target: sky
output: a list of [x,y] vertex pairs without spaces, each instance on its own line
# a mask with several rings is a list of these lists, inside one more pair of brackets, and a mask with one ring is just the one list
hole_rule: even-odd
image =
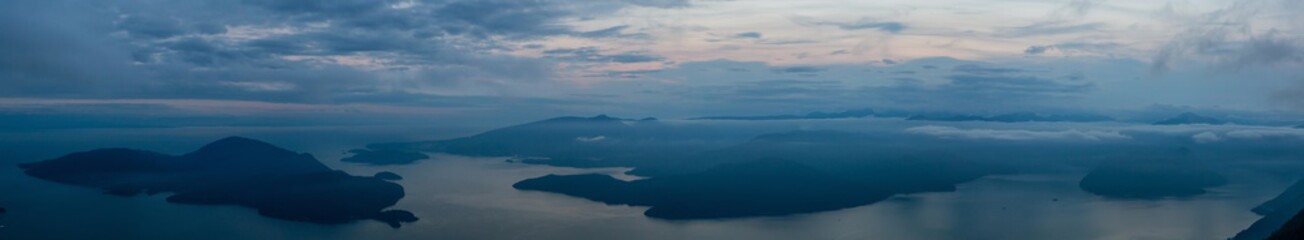
[[1088,0],[774,1],[683,0],[606,0],[539,1],[519,0],[348,0],[326,1],[274,0],[155,0],[121,1],[12,0],[0,6],[0,128],[31,125],[70,126],[151,121],[184,121],[212,124],[303,122],[342,124],[443,121],[512,122],[552,116],[609,114],[631,117],[685,118],[693,116],[779,114],[866,108],[983,113],[1023,111],[1122,114],[1189,111],[1298,115],[1304,112],[1304,4],[1294,0],[1179,0],[1157,1]]

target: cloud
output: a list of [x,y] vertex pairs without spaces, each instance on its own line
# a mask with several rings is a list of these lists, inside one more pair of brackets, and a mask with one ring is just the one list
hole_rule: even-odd
[[981,74],[985,75],[992,74],[1008,74],[1024,72],[1024,71],[1019,69],[1011,68],[989,67],[976,64],[964,64],[952,67],[952,72],[970,74]]
[[1061,9],[1063,11],[1067,11],[1074,16],[1081,17],[1086,15],[1101,2],[1105,0],[1070,0],[1068,4]]
[[[1304,37],[1297,33],[1302,30],[1297,23],[1304,20],[1304,15],[1297,14],[1304,10],[1300,1],[1288,0],[1235,0],[1225,7],[1192,16],[1179,15],[1170,5],[1164,13],[1178,22],[1179,30],[1170,40],[1159,47],[1151,59],[1151,74],[1165,74],[1182,65],[1199,67],[1224,72],[1237,72],[1247,69],[1256,69],[1265,71],[1281,71],[1288,75],[1297,76],[1304,73]],[[1304,79],[1289,77],[1295,79],[1283,79],[1296,81],[1295,86],[1282,88],[1269,95],[1268,99],[1297,109],[1304,107]],[[1260,81],[1274,81],[1275,76]]]
[[1106,25],[1102,23],[1076,23],[1064,21],[1048,21],[1046,22],[1041,22],[1019,27],[1009,28],[1002,31],[997,34],[998,36],[1011,37],[1027,37],[1036,36],[1057,35],[1074,33],[1098,31]]
[[962,93],[966,92],[975,93],[1006,94],[1066,94],[1083,93],[1092,89],[1094,84],[1088,83],[1064,83],[1053,80],[1027,76],[989,76],[967,75],[956,75],[950,77],[951,83],[942,86],[947,90],[954,93]]
[[[577,31],[565,22],[571,19],[608,15],[630,7],[688,7],[688,1],[676,0],[574,1],[455,0],[402,2],[361,0],[325,1],[270,0],[266,1],[140,1],[88,2],[61,0],[16,0],[0,11],[0,97],[155,98],[194,98],[329,103],[356,101],[423,102],[442,94],[491,95],[530,91],[513,89],[517,86],[552,80],[556,64],[553,60],[507,55],[523,42],[559,36],[598,37],[639,37],[622,25],[591,31]],[[614,62],[660,61],[662,57],[644,53],[630,52],[602,56],[600,60]]]
[[1098,43],[1076,42],[1068,42],[1066,43],[1062,43],[1050,45],[1039,45],[1029,46],[1024,52],[1025,54],[1032,55],[1037,55],[1045,53],[1050,50],[1058,50],[1062,52],[1073,52],[1096,53],[1107,53],[1124,46],[1122,44],[1116,43]]
[[581,137],[577,137],[576,140],[582,142],[593,142],[605,140],[607,138],[604,136],[582,137],[582,136]]
[[[679,63],[657,72],[645,74],[650,79],[674,79],[672,83],[660,84],[641,82],[638,86],[622,85],[627,88],[654,91],[658,94],[669,94],[674,101],[681,101],[686,105],[698,105],[715,109],[745,109],[761,111],[778,107],[789,107],[799,109],[824,110],[811,108],[817,106],[825,108],[876,106],[888,106],[906,109],[972,112],[977,111],[1032,111],[1060,106],[1079,104],[1097,89],[1095,82],[1078,77],[1066,77],[1066,72],[1046,71],[1044,66],[1010,64],[942,58],[927,58],[902,61],[895,64],[832,64],[789,66],[774,66],[761,62],[742,62],[723,60]],[[1142,63],[1130,61],[1120,63],[1134,65]]]
[[1221,139],[1216,133],[1210,132],[1201,132],[1203,133],[1196,134],[1192,136],[1192,138],[1195,142],[1200,143],[1210,143],[1220,141]]
[[852,22],[843,22],[820,20],[804,17],[794,17],[790,19],[799,25],[812,26],[833,26],[845,30],[877,30],[889,33],[898,33],[908,28],[907,25],[901,22],[885,21],[879,21],[868,17]]
[[690,0],[620,0],[619,2],[623,2],[639,6],[651,7],[666,8],[677,8],[690,6],[691,4]]
[[1049,50],[1053,49],[1056,47],[1053,45],[1045,45],[1039,46],[1035,45],[1029,47],[1024,51],[1026,55],[1027,54],[1032,55],[1036,55],[1044,53]]
[[[1248,67],[1267,66],[1286,66],[1298,69],[1304,66],[1304,38],[1296,34],[1285,34],[1276,27],[1256,28],[1256,24],[1272,23],[1262,17],[1277,14],[1288,16],[1285,20],[1289,22],[1304,20],[1295,13],[1304,8],[1298,1],[1288,0],[1237,0],[1227,7],[1208,12],[1182,21],[1195,23],[1187,25],[1159,49],[1152,59],[1152,72],[1161,73],[1170,70],[1179,60],[1192,58],[1212,60],[1222,67],[1237,70]],[[1294,27],[1290,24],[1281,27]]]
[[746,32],[742,33],[738,33],[733,36],[735,38],[741,38],[758,39],[762,38],[762,34],[758,32]]
[[1008,130],[986,129],[961,129],[953,127],[939,126],[930,125],[928,126],[913,127],[905,130],[910,133],[934,136],[939,138],[958,139],[981,139],[1004,140],[1018,141],[1029,140],[1088,140],[1092,141],[1113,140],[1130,139],[1130,137],[1115,131],[1107,131],[1089,130],[1085,131],[1074,129],[1059,131]]
[[579,48],[564,48],[552,49],[543,51],[546,57],[551,58],[573,61],[588,62],[603,62],[626,63],[657,62],[666,60],[660,56],[644,52],[626,52],[614,54],[604,54],[598,49],[594,47],[583,47]]
[[1238,130],[1230,131],[1224,134],[1228,138],[1246,139],[1255,140],[1269,138],[1304,138],[1304,131],[1296,129],[1282,129],[1276,130],[1254,129],[1249,129],[1245,130]]
[[584,32],[579,32],[573,35],[580,37],[589,38],[640,38],[645,39],[650,37],[646,34],[638,33],[628,34],[622,32],[630,27],[627,25],[621,25],[607,28]]
[[772,71],[779,73],[814,73],[824,71],[824,69],[816,67],[810,66],[793,66],[791,67],[773,68]]

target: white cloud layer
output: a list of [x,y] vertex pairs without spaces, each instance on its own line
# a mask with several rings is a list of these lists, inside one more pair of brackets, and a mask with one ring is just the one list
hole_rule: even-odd
[[1210,132],[1203,132],[1192,136],[1192,138],[1195,142],[1200,143],[1210,143],[1220,141],[1221,139],[1216,133]]
[[1228,132],[1225,134],[1228,138],[1249,139],[1280,138],[1304,138],[1304,131],[1293,129],[1266,130],[1260,129],[1254,129],[1250,130],[1237,130]]
[[1058,131],[1011,130],[995,129],[962,129],[953,127],[928,125],[930,126],[913,127],[904,130],[911,133],[935,136],[940,138],[961,139],[981,139],[1004,140],[1085,140],[1098,141],[1107,140],[1130,139],[1130,137],[1115,131],[1081,130],[1073,129]]

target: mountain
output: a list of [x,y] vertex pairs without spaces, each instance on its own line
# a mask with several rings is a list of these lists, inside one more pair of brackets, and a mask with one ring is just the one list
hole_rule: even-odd
[[1281,228],[1277,229],[1268,239],[1277,240],[1281,240],[1304,239],[1304,211],[1300,211],[1295,214],[1290,220],[1283,224]]
[[717,128],[666,124],[651,118],[637,120],[616,118],[602,115],[591,117],[562,117],[501,128],[466,137],[442,140],[414,142],[372,144],[367,146],[371,150],[440,152],[459,155],[487,157],[513,157],[525,163],[572,167],[637,167],[670,159],[682,159],[698,152],[722,146],[724,141],[733,144],[732,140],[723,140],[739,135],[752,135],[748,133],[736,133]]
[[847,111],[830,113],[820,112],[812,112],[802,115],[772,115],[750,116],[714,116],[691,118],[691,120],[785,120],[808,119],[833,119],[856,118],[861,118],[873,116],[875,115],[875,110],[868,108],[863,109],[849,110]]
[[102,149],[73,153],[58,158],[20,165],[29,176],[60,183],[104,189],[106,194],[132,196],[140,194],[174,193],[166,199],[173,203],[209,205],[237,205],[257,209],[260,215],[282,219],[327,224],[345,223],[361,219],[372,219],[384,222],[396,228],[402,223],[416,221],[416,217],[405,210],[384,210],[393,205],[405,195],[402,186],[378,178],[355,176],[328,168],[309,154],[292,152],[261,141],[239,137],[229,137],[208,144],[193,152],[176,156],[147,151],[120,148]]
[[782,215],[825,211],[870,204],[892,195],[923,192],[955,191],[956,185],[989,175],[1011,173],[1011,169],[995,162],[946,156],[930,150],[933,145],[907,144],[882,140],[896,137],[874,134],[833,131],[793,131],[759,136],[746,143],[700,153],[685,159],[660,159],[653,164],[641,165],[630,173],[642,175],[649,169],[680,174],[660,174],[649,179],[626,182],[603,175],[546,176],[522,181],[515,185],[517,189],[558,193],[606,203],[653,207],[644,214],[650,217],[670,219],[703,219]]
[[[1233,239],[1268,239],[1271,235],[1273,239],[1298,239],[1304,228],[1304,217],[1299,214],[1304,208],[1304,180],[1299,180],[1276,197],[1252,209],[1255,213],[1264,216],[1246,229],[1238,233]],[[1277,236],[1285,237],[1290,236],[1297,236],[1293,238],[1281,238]]]
[[1199,124],[1204,124],[1217,125],[1226,124],[1227,122],[1219,119],[1197,115],[1197,114],[1186,112],[1174,117],[1156,122],[1153,123],[1153,125],[1176,125]]
[[695,162],[724,162],[748,159],[781,158],[793,160],[839,177],[870,186],[887,189],[900,193],[943,191],[953,191],[956,184],[967,182],[987,175],[1013,173],[1013,169],[996,159],[979,159],[977,155],[964,157],[950,155],[943,151],[937,151],[939,145],[910,143],[898,136],[884,134],[821,130],[800,130],[794,131],[761,135],[745,143],[709,152]]
[[1091,122],[1114,121],[1114,119],[1108,116],[1089,114],[1043,114],[1028,112],[1017,112],[997,115],[987,116],[965,114],[945,113],[929,113],[912,115],[906,119],[908,120],[939,121],[975,121],[998,122]]
[[1081,180],[1079,186],[1084,190],[1094,194],[1112,198],[1129,199],[1155,199],[1169,197],[1186,197],[1204,194],[1206,188],[1224,185],[1227,180],[1221,175],[1213,171],[1194,159],[1189,150],[1182,149],[1177,151],[1160,151],[1148,153],[1134,153],[1116,157],[1102,162]]
[[885,199],[895,193],[879,189],[874,189],[791,161],[766,159],[720,165],[702,172],[625,182],[606,175],[593,174],[561,176],[550,175],[518,182],[513,187],[522,190],[553,192],[611,204],[651,206],[644,214],[649,217],[665,219],[705,219],[784,215],[834,210],[869,204]]

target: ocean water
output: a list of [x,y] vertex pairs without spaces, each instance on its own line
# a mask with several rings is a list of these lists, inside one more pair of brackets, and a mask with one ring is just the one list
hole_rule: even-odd
[[[517,191],[510,186],[518,180],[546,175],[596,172],[620,175],[627,168],[577,169],[510,163],[501,158],[478,158],[438,154],[415,164],[400,166],[369,166],[338,162],[344,151],[375,142],[432,139],[467,135],[484,129],[385,127],[74,129],[0,132],[0,205],[10,212],[0,216],[0,239],[1227,239],[1259,218],[1248,210],[1279,193],[1290,181],[1248,172],[1228,172],[1231,183],[1196,198],[1152,201],[1125,201],[1104,199],[1082,192],[1076,185],[1087,169],[1067,167],[1060,171],[987,177],[960,185],[957,192],[901,195],[876,204],[834,211],[790,216],[719,220],[667,221],[642,217],[643,207],[615,206],[550,193]],[[407,194],[394,208],[412,211],[422,220],[395,230],[374,220],[338,225],[322,225],[279,220],[258,216],[254,210],[233,206],[198,206],[165,203],[164,196],[120,197],[101,194],[98,190],[42,181],[22,174],[15,164],[54,158],[66,153],[105,147],[129,147],[179,155],[216,139],[234,134],[259,139],[291,150],[312,153],[325,164],[358,175],[369,175],[383,170],[401,174]]]

